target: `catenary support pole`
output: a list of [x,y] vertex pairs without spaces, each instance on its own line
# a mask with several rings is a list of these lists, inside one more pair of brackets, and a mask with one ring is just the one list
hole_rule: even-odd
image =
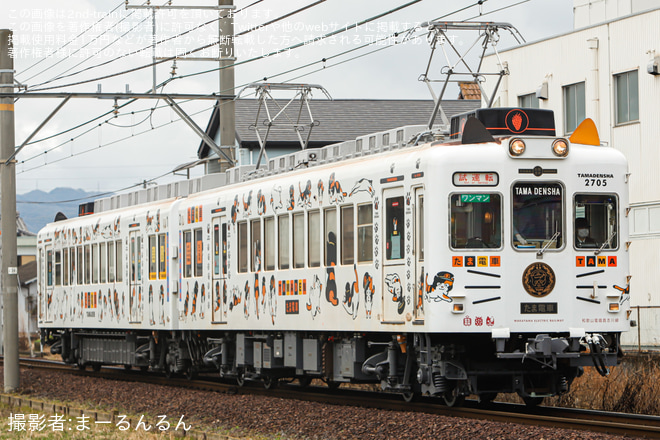
[[[0,177],[1,205],[0,209],[1,223],[2,255],[2,279],[4,362],[4,392],[15,392],[19,386],[18,327],[17,253],[16,198],[15,164],[14,160],[6,161],[12,156],[15,146],[14,123],[14,102],[12,98],[1,98],[0,103]],[[0,32],[0,92],[9,93],[13,92],[14,77],[12,52],[12,31],[3,28]]]
[[[234,94],[235,80],[235,73],[233,67],[227,67],[235,63],[236,59],[234,44],[234,17],[232,13],[228,14],[224,13],[224,18],[219,21],[219,65],[221,69],[219,71],[219,88],[221,94]],[[219,139],[220,147],[224,152],[223,156],[227,156],[234,160],[234,146],[236,141],[235,126],[235,100],[219,99]],[[221,172],[233,165],[232,161],[223,161],[221,157]],[[233,0],[218,0],[219,6],[229,6],[233,5]]]

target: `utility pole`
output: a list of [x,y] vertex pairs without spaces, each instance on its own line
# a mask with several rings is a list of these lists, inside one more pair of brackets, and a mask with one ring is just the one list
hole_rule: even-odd
[[[14,122],[14,101],[11,97],[0,98],[0,176],[1,206],[0,210],[1,222],[2,258],[2,281],[4,360],[4,392],[15,392],[19,386],[18,325],[17,249],[15,161],[13,159],[15,145]],[[14,69],[11,51],[12,45],[12,31],[3,28],[0,32],[0,93],[13,93],[14,81]]]
[[[228,94],[234,95],[235,83],[235,76],[233,64],[235,63],[236,59],[234,51],[234,15],[230,13],[221,18],[219,24],[219,91],[221,95]],[[235,101],[233,100],[218,100],[220,150],[224,153],[223,156],[235,159],[234,156],[236,138],[235,131]],[[221,156],[220,161],[220,170],[223,172],[234,164],[229,161],[223,161]],[[218,0],[219,6],[226,5],[232,5],[233,0]]]

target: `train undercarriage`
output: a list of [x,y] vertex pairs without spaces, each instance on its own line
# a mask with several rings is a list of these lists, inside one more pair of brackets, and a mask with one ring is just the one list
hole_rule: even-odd
[[184,375],[191,380],[199,373],[219,373],[220,377],[236,381],[240,386],[249,381],[258,381],[269,389],[281,380],[298,379],[301,385],[306,386],[314,379],[321,379],[333,388],[343,383],[376,383],[385,392],[399,393],[408,401],[420,395],[440,396],[448,406],[459,406],[468,395],[477,395],[481,402],[490,402],[499,393],[518,393],[528,405],[537,405],[544,397],[562,394],[568,391],[574,379],[580,376],[585,366],[594,366],[602,376],[620,360],[619,334],[592,334],[571,338],[565,335],[512,335],[505,339],[494,339],[489,335],[428,334],[422,333],[392,335],[375,333],[367,334],[280,332],[275,333],[241,332],[210,333],[198,331],[104,332],[85,330],[54,331],[43,329],[42,340],[52,340],[51,353],[62,355],[64,362],[83,368],[90,366],[97,371],[104,365],[118,365],[163,373],[167,376]]

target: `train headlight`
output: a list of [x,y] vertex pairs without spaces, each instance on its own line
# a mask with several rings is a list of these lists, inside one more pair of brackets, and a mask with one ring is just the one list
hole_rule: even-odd
[[618,303],[609,303],[609,312],[618,312],[620,309],[620,307]]
[[523,154],[526,148],[526,146],[523,140],[519,139],[512,139],[509,145],[509,151],[512,156],[519,156]]
[[464,305],[459,303],[455,303],[453,306],[452,311],[452,313],[456,313],[461,314],[459,313],[464,313]]
[[559,157],[563,157],[567,156],[569,149],[567,141],[563,139],[558,139],[554,141],[552,145],[552,149],[554,154]]

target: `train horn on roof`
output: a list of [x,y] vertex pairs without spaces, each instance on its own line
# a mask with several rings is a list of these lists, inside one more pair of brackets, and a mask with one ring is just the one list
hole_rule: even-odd
[[463,130],[462,141],[461,139],[462,144],[470,144],[479,143],[494,142],[495,140],[491,134],[482,123],[481,121],[474,117],[469,117],[466,122]]

